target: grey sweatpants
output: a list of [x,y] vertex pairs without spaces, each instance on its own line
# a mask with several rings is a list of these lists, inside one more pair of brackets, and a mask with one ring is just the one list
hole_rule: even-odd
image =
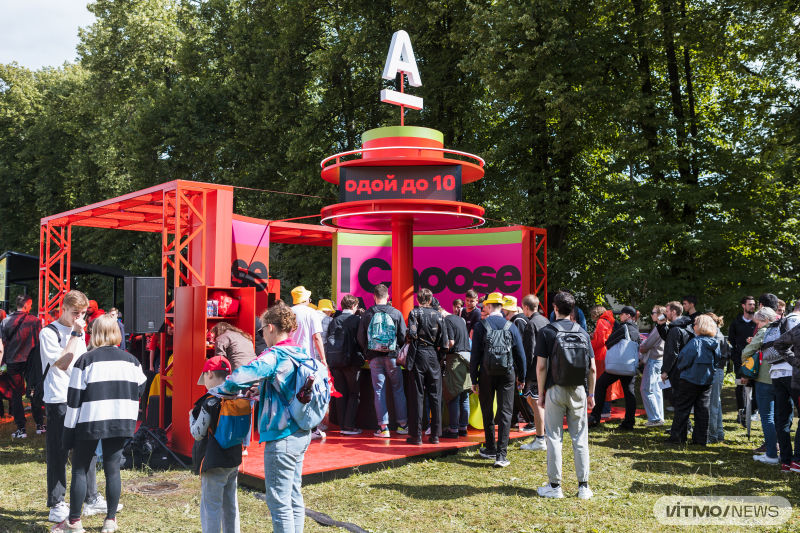
[[240,521],[237,496],[238,467],[231,468],[212,468],[201,473],[201,508],[200,512],[201,524],[203,533],[240,533]]
[[560,484],[562,476],[562,456],[563,422],[565,415],[567,421],[569,433],[571,437],[576,474],[579,482],[588,482],[589,468],[589,456],[586,395],[584,386],[566,387],[555,385],[546,390],[545,411],[545,432],[547,440],[547,471],[550,484]]

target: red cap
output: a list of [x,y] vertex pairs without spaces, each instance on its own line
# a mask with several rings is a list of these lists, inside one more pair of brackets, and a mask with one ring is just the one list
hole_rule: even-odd
[[[231,372],[231,366],[229,361],[225,357],[221,356],[214,356],[206,361],[202,370],[203,374],[210,371],[224,371],[230,374]],[[198,381],[198,385],[205,385],[202,373]]]

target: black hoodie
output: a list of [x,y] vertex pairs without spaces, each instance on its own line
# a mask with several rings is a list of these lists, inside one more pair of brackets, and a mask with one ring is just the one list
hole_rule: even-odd
[[681,351],[686,345],[695,335],[692,326],[692,319],[688,316],[681,316],[668,325],[662,324],[658,324],[658,332],[665,340],[662,372],[669,374],[673,368],[677,361]]

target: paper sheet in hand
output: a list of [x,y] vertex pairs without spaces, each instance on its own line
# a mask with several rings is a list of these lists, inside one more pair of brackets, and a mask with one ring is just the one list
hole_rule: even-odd
[[669,379],[665,380],[667,381],[659,381],[658,384],[659,388],[662,389],[670,388],[671,386]]

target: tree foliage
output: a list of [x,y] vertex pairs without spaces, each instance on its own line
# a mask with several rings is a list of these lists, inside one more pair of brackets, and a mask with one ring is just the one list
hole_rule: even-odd
[[[769,290],[786,299],[798,294],[800,187],[798,177],[798,5],[793,1],[605,0],[454,0],[450,2],[409,0],[99,0],[89,5],[98,21],[81,32],[80,63],[32,72],[16,64],[0,65],[0,218],[0,248],[36,252],[40,217],[171,180],[186,179],[305,194],[293,197],[237,190],[235,212],[270,220],[315,215],[337,192],[319,178],[319,161],[329,154],[359,147],[361,131],[398,122],[398,109],[378,102],[379,89],[397,85],[379,78],[392,32],[403,28],[411,34],[424,86],[414,92],[425,99],[425,110],[406,114],[406,123],[442,130],[447,147],[480,153],[487,161],[487,178],[465,188],[465,199],[483,205],[494,224],[525,224],[548,228],[551,288],[567,286],[579,293],[584,304],[605,301],[606,294],[644,307],[695,292],[703,305],[731,316],[741,295]],[[75,233],[75,259],[122,266],[139,273],[155,274],[159,263],[157,241],[151,236],[81,229]],[[330,253],[327,249],[275,246],[271,273],[289,287],[302,282],[321,296],[329,294]]]

